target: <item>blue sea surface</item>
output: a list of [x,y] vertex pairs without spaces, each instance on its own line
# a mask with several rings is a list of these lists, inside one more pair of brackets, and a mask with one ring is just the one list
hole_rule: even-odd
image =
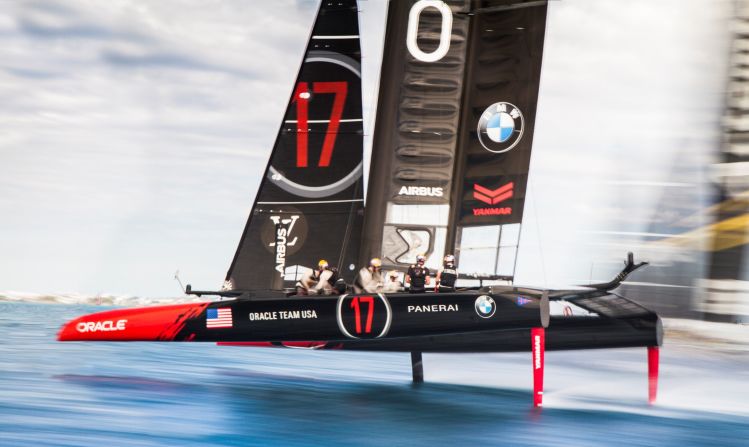
[[[95,306],[0,302],[0,446],[180,446],[431,445],[682,446],[700,445],[749,446],[749,419],[743,411],[734,413],[690,408],[668,409],[647,406],[641,392],[625,403],[604,396],[593,406],[562,397],[583,393],[586,370],[592,367],[583,363],[572,365],[580,369],[583,379],[564,377],[547,388],[550,404],[542,410],[532,410],[530,386],[517,386],[530,380],[514,365],[529,361],[528,355],[512,354],[488,357],[489,372],[467,372],[462,383],[430,383],[430,372],[437,368],[459,372],[482,359],[456,356],[425,356],[427,384],[411,386],[408,353],[362,353],[233,347],[220,347],[207,343],[61,343],[54,340],[59,327],[69,318],[103,309]],[[735,357],[705,363],[705,375],[728,374],[746,375],[747,358]],[[664,356],[662,368],[677,377],[693,360],[687,355]],[[625,363],[608,362],[611,371],[622,371],[620,377],[639,376],[640,366],[630,365],[623,350]],[[748,407],[745,390],[734,390],[738,400]],[[608,359],[623,359],[616,351],[607,351]],[[685,394],[690,385],[681,381]]]

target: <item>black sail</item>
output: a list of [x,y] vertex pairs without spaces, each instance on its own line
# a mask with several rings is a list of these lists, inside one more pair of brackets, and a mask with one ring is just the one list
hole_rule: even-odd
[[429,1],[399,0],[390,2],[389,6],[371,165],[362,257],[381,256],[386,267],[405,269],[421,253],[427,255],[427,265],[435,267],[445,250],[454,165],[456,159],[459,122],[469,23],[470,0]]
[[358,11],[355,0],[324,0],[320,7],[296,82],[261,185],[232,263],[227,274],[225,287],[238,290],[255,289],[278,289],[291,284],[306,267],[315,266],[320,258],[339,267],[344,277],[350,280],[358,253],[363,213],[363,173],[361,77]]
[[443,253],[454,252],[461,256],[462,271],[497,276],[513,276],[523,212],[537,102],[547,6],[547,1],[515,0],[401,0],[390,2],[368,194],[362,257],[381,255],[387,265],[402,268],[413,262],[417,253],[427,253],[427,265],[437,266]]
[[449,243],[454,245],[464,271],[513,279],[515,271],[525,200],[535,123],[546,21],[547,1],[482,0],[474,3],[468,50],[459,142],[460,155],[456,164],[451,227],[456,232],[451,235]]

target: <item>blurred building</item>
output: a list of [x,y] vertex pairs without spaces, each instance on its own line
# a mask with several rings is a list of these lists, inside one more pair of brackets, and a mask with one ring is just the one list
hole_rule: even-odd
[[699,309],[703,311],[706,319],[720,321],[749,322],[749,266],[747,262],[749,235],[749,0],[735,0],[735,15],[731,23],[732,37],[725,109],[722,126],[723,136],[721,144],[720,162],[715,165],[717,197],[716,205],[708,210],[713,221],[709,233],[707,278],[699,283],[703,293],[703,301],[699,303]]

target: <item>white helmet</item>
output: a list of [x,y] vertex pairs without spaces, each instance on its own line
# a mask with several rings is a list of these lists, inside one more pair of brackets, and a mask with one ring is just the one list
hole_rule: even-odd
[[453,264],[455,263],[455,259],[454,255],[450,254],[448,254],[443,259],[445,264]]

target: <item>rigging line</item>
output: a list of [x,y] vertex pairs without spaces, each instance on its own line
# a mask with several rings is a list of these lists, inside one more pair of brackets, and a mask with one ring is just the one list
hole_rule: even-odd
[[533,199],[533,206],[535,217],[538,239],[539,243],[538,244],[541,260],[540,261],[544,283],[544,288],[547,288],[548,285],[546,276],[545,265],[545,261],[543,251],[543,246],[540,229],[539,222],[539,215],[537,209],[535,191],[534,193],[533,183],[529,177],[528,183]]
[[[362,98],[363,114],[362,118],[364,118],[364,112],[368,110],[368,114],[367,119],[362,121],[362,128],[363,140],[364,157],[363,184],[363,197],[367,200],[369,181],[369,172],[371,169],[374,150],[374,132],[377,112],[379,105],[379,97],[382,74],[381,70],[374,70],[374,75],[371,80],[368,79],[369,86],[368,90],[369,98],[364,98],[364,78],[362,78]],[[371,57],[373,61],[379,60],[381,65],[385,57],[385,36],[377,46],[373,46],[373,53],[371,56],[367,55],[364,45],[361,49],[361,56],[362,62],[366,57]],[[388,20],[387,13],[380,24],[381,29],[386,29]],[[364,105],[365,101],[370,101],[367,108]],[[369,149],[368,155],[365,149]]]
[[[342,266],[341,263],[343,261],[346,250],[348,245],[351,232],[352,220],[356,211],[355,207],[357,202],[362,200],[352,200],[351,202],[346,230],[346,231],[339,255],[339,258],[337,263],[339,270],[340,276],[344,273],[340,273],[342,268],[348,268],[348,266]],[[358,195],[361,182],[357,181],[354,192],[354,196]],[[354,262],[358,262],[358,258],[351,261]],[[357,258],[359,255],[357,252]],[[360,238],[361,240],[361,233]]]

